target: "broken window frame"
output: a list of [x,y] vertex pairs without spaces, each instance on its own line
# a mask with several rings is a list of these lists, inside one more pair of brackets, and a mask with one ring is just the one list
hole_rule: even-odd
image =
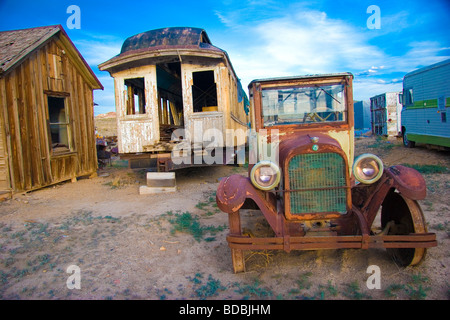
[[[125,78],[123,81],[124,102],[125,110],[125,115],[128,116],[143,115],[147,113],[147,102],[145,90],[145,77],[135,77],[131,78]],[[131,83],[133,81],[137,81],[135,80],[142,81],[142,87]]]
[[[66,99],[68,95],[58,94],[47,94],[48,127],[49,143],[53,154],[61,154],[70,152],[74,152],[71,136],[71,127],[69,110]],[[56,115],[56,111],[51,109],[59,108],[58,119],[57,121],[52,115]],[[55,128],[61,128],[58,130],[59,139],[55,139],[56,136],[55,132]],[[51,99],[60,99],[59,103],[55,102],[51,104]],[[61,139],[61,129],[65,129],[63,131],[65,138]],[[61,117],[61,111],[64,112],[62,120]]]
[[[215,76],[215,69],[206,69],[204,70],[192,71],[192,84],[191,88],[192,92],[192,109],[193,113],[210,112],[218,111],[218,87]],[[201,88],[195,83],[195,74],[205,73],[207,72],[212,73],[213,81],[211,85],[207,89]],[[208,96],[213,102],[215,99],[215,104],[207,103],[203,105],[199,102],[196,103],[196,100],[203,98]],[[208,91],[212,90],[213,85],[214,86],[215,92],[214,96]],[[198,97],[195,90],[196,88],[202,92]],[[213,107],[213,110],[207,110],[205,111],[202,109],[206,107],[209,108]],[[205,98],[204,102],[208,101]]]

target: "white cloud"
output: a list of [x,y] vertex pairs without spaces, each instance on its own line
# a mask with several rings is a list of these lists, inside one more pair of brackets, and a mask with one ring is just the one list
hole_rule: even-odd
[[92,69],[103,86],[105,90],[94,90],[94,102],[97,104],[94,108],[94,114],[97,115],[111,111],[115,111],[115,104],[114,81],[108,72],[98,70],[98,65],[112,58],[120,53],[123,40],[111,35],[98,35],[85,33],[83,38],[74,40],[75,45]]
[[370,99],[370,97],[387,92],[398,92],[402,91],[402,81],[397,81],[395,82],[391,81],[387,81],[380,79],[371,79],[366,78],[362,79],[355,79],[353,85],[354,101],[366,100],[366,101]]
[[[375,46],[369,44],[364,33],[344,21],[330,18],[323,12],[315,10],[308,10],[304,9],[286,14],[282,17],[260,21],[250,25],[240,25],[241,31],[248,40],[244,46],[237,46],[230,42],[227,46],[231,60],[244,86],[254,79],[260,78],[338,72],[361,72],[372,73],[381,69],[381,63],[377,63],[385,58],[384,52]],[[234,28],[238,28],[235,21],[228,21]]]
[[377,37],[381,35],[385,35],[403,31],[408,28],[412,25],[416,25],[419,23],[423,23],[424,21],[416,17],[412,16],[405,10],[396,13],[391,15],[384,14],[383,7],[381,7],[381,18],[380,16],[381,22],[380,29],[377,29],[376,32],[373,32],[373,29],[366,29],[367,36],[371,37],[373,36]]
[[226,16],[218,11],[215,11],[215,15],[218,17],[221,22],[222,23],[229,28],[233,28],[234,26],[233,19],[229,17]]
[[304,73],[324,73],[340,71],[347,71],[351,69],[361,69],[367,67],[367,62],[382,58],[383,54],[377,47],[367,44],[361,33],[344,21],[331,19],[323,12],[315,11],[301,11],[301,12],[282,18],[262,23],[255,28],[257,34],[262,41],[259,52],[265,55],[265,60],[271,61],[284,70],[297,70]]
[[410,49],[404,55],[400,56],[396,56],[386,57],[385,59],[387,67],[386,68],[390,71],[403,72],[407,73],[419,67],[433,64],[444,60],[450,58],[450,56],[445,56],[439,55],[445,50],[449,50],[450,47],[444,47],[439,43],[435,41],[416,41],[409,44]]
[[95,67],[119,54],[121,49],[122,43],[124,41],[119,41],[121,42],[111,40],[103,41],[99,39],[83,39],[74,41],[74,43],[89,65]]
[[94,101],[97,105],[94,107],[94,111],[95,115],[111,111],[115,111],[115,98],[114,83],[114,79],[106,72],[97,72],[97,77],[104,87],[104,90],[94,90]]
[[[385,32],[377,34],[343,20],[329,18],[326,13],[304,7],[293,7],[282,15],[277,12],[277,18],[242,21],[237,13],[231,14],[222,13],[220,16],[223,23],[233,28],[233,36],[224,41],[232,62],[244,87],[252,80],[259,78],[351,71],[355,76],[355,85],[354,94],[363,100],[384,92],[401,90],[402,75],[422,66],[429,65],[450,58],[443,55],[443,50],[450,49],[435,41],[416,41],[409,44],[409,50],[398,55],[388,54],[388,50],[384,45],[387,38],[377,41],[376,36],[390,34],[395,37],[399,36],[399,32],[410,26],[409,15],[406,10],[390,16],[383,16],[383,27]],[[241,40],[236,40],[240,33]]]

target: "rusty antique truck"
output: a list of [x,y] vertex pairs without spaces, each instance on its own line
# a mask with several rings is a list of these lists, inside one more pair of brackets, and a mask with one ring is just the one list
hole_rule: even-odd
[[[396,263],[402,266],[416,265],[424,259],[427,247],[437,246],[435,234],[427,232],[424,217],[418,202],[426,197],[426,186],[423,177],[414,169],[399,165],[385,168],[380,158],[372,154],[354,155],[354,126],[352,82],[354,76],[350,73],[255,80],[249,84],[251,128],[256,143],[250,144],[250,152],[256,160],[250,160],[248,177],[236,174],[221,180],[216,195],[218,207],[229,215],[229,234],[227,238],[231,253],[234,272],[245,272],[245,262],[244,251],[249,250],[309,250],[355,248],[386,248]],[[251,205],[256,206],[262,213],[272,232],[270,236],[249,235],[242,231],[241,210]],[[267,156],[261,150],[264,146],[276,151]],[[379,224],[376,233],[374,221]]]

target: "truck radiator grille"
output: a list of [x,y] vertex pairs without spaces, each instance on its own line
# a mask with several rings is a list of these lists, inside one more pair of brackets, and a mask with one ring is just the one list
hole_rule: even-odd
[[289,164],[288,171],[289,177],[290,213],[294,215],[308,213],[333,212],[346,213],[347,209],[346,205],[347,201],[346,168],[344,159],[339,154],[333,153],[316,153],[312,154],[300,154],[293,157]]

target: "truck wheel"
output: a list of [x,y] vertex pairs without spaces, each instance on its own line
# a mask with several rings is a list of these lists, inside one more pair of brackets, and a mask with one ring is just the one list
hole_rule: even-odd
[[[386,197],[382,205],[381,218],[382,229],[390,222],[393,221],[392,227],[390,227],[388,234],[391,235],[405,235],[413,233],[425,233],[427,232],[423,213],[417,201],[406,198],[397,192],[391,191]],[[417,265],[423,260],[426,254],[426,248],[387,248],[387,251],[396,263],[403,267]]]
[[408,140],[406,131],[403,131],[402,138],[403,136],[403,145],[408,148],[413,148],[415,147],[415,143],[414,141],[410,141]]

